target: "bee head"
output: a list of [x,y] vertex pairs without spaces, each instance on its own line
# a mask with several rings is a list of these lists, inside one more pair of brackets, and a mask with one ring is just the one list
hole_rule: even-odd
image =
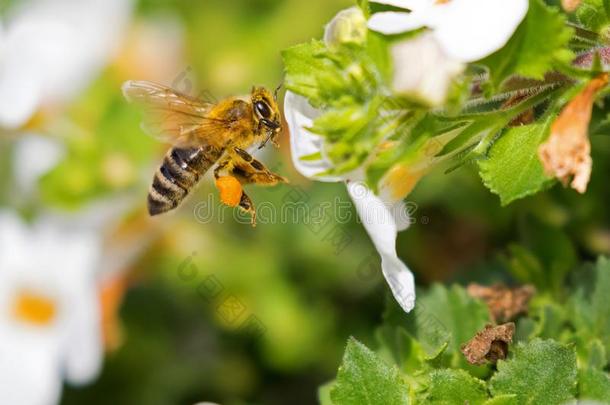
[[281,114],[276,99],[272,93],[263,87],[253,87],[251,97],[254,120],[258,127],[262,129],[263,135],[266,135],[264,141],[260,147],[265,146],[263,145],[270,139],[275,145],[275,138],[280,131],[282,126],[281,121]]

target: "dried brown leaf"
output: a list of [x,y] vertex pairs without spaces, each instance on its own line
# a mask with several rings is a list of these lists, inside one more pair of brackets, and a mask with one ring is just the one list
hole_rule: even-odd
[[581,193],[585,193],[590,177],[592,162],[590,154],[590,144],[588,136],[588,126],[590,121],[592,108],[595,96],[608,82],[608,74],[604,72],[589,82],[587,86],[566,105],[551,127],[551,133],[547,141],[540,145],[538,152],[541,161],[547,174],[558,178],[565,186],[572,177],[571,187]]
[[527,313],[529,301],[535,293],[535,288],[531,285],[524,285],[519,287],[511,288],[501,284],[497,284],[492,286],[485,286],[473,283],[467,287],[468,294],[474,298],[482,299],[487,305],[489,309],[491,317],[496,323],[506,322],[510,320],[514,320],[517,316]]
[[508,354],[508,346],[512,341],[515,330],[515,324],[511,322],[493,327],[491,324],[486,325],[484,329],[480,331],[469,341],[461,346],[461,350],[469,364],[481,365],[487,362],[495,363],[500,359],[505,359]]

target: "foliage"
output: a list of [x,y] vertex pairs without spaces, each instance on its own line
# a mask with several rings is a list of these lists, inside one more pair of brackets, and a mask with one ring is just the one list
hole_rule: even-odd
[[[553,187],[555,180],[545,171],[538,151],[556,129],[554,124],[569,102],[593,79],[608,68],[609,1],[585,0],[573,15],[563,11],[557,2],[530,0],[527,14],[505,45],[490,55],[468,65],[463,74],[452,77],[452,87],[440,107],[395,87],[393,75],[408,65],[393,66],[394,45],[416,38],[422,31],[384,36],[369,30],[365,39],[342,43],[315,41],[290,48],[283,53],[287,89],[305,98],[321,113],[308,130],[323,137],[323,153],[305,158],[326,158],[332,165],[330,174],[343,174],[363,168],[369,186],[376,191],[382,179],[395,168],[411,168],[427,174],[434,168],[446,168],[446,173],[424,178],[412,196],[416,202],[433,203],[469,219],[457,224],[457,233],[486,215],[472,208],[491,204],[474,202],[469,191],[476,189],[471,182],[464,185],[456,168],[475,166],[484,186],[499,197],[507,219],[518,220],[518,242],[509,243],[495,264],[482,265],[475,279],[510,281],[533,284],[537,291],[527,314],[516,320],[516,332],[507,358],[493,365],[475,366],[467,363],[459,348],[492,321],[485,303],[470,297],[463,286],[435,284],[419,293],[414,312],[405,315],[388,299],[383,321],[376,331],[375,355],[351,337],[336,379],[324,385],[319,394],[323,404],[343,405],[381,395],[370,387],[384,387],[384,404],[440,403],[503,404],[562,404],[586,398],[608,403],[609,304],[600,298],[609,288],[610,267],[604,255],[593,265],[577,266],[581,256],[575,246],[574,229],[559,229],[573,223],[575,217],[595,221],[589,213],[572,214],[564,196],[558,212],[557,194],[534,196]],[[607,135],[606,90],[600,93],[591,121],[571,115],[572,122],[589,126],[592,142],[599,142],[595,135]],[[442,237],[420,241],[425,231],[409,238],[409,251],[419,250],[428,271],[445,260],[435,258],[430,243],[446,246]],[[358,1],[365,15],[394,8]],[[608,155],[603,147],[593,154],[599,167],[607,167]],[[593,185],[591,200],[606,204],[602,190]],[[493,213],[485,221],[493,227],[509,226]],[[447,238],[447,223],[435,230]]]
[[[348,344],[343,362],[331,393],[331,404],[349,404],[352,398],[367,398],[374,394],[369,387],[383,387],[383,392],[392,393],[384,402],[388,404],[425,403],[519,404],[563,404],[575,399],[593,399],[605,402],[610,401],[610,377],[605,369],[609,364],[604,344],[610,336],[610,330],[606,329],[608,305],[598,301],[601,291],[606,291],[610,270],[609,259],[601,257],[595,266],[586,266],[574,274],[589,277],[588,282],[582,281],[568,297],[561,298],[544,295],[536,298],[527,317],[519,319],[518,329],[526,328],[531,332],[517,334],[515,343],[509,346],[509,357],[505,360],[500,360],[495,371],[483,366],[473,366],[457,360],[459,353],[454,351],[453,361],[442,361],[444,353],[451,351],[453,346],[463,344],[474,335],[474,331],[460,335],[459,329],[473,330],[463,324],[478,318],[483,323],[491,321],[485,311],[478,316],[471,306],[443,301],[442,296],[466,296],[465,289],[456,285],[449,288],[437,284],[425,292],[419,302],[419,312],[387,316],[381,328],[384,337],[378,341],[377,356],[352,338]],[[422,348],[430,345],[429,332],[430,324],[446,333],[437,333],[435,340],[441,354],[432,355]],[[560,313],[567,310],[580,311],[577,315],[562,318],[554,328],[549,326],[550,309]],[[585,300],[582,292],[589,286],[595,286],[590,298]],[[383,353],[395,352],[396,347],[404,348],[398,356],[387,356]],[[390,300],[388,311],[397,311]],[[426,322],[416,321],[423,316],[428,318]],[[581,322],[591,322],[584,328]],[[333,391],[344,395],[332,395]],[[402,390],[402,396],[395,390]],[[409,392],[409,399],[403,398]]]
[[[576,50],[593,57],[603,42],[595,32],[601,25],[598,11],[594,19],[581,16],[578,33],[567,24],[569,18],[556,7],[546,5],[542,0],[530,0],[528,13],[506,45],[491,55],[471,64],[465,73],[455,79],[449,97],[441,108],[430,108],[418,100],[393,92],[390,48],[414,33],[386,36],[370,31],[365,41],[327,45],[317,40],[287,49],[283,54],[288,89],[307,98],[312,106],[322,109],[322,115],[316,119],[310,131],[323,136],[326,156],[333,164],[331,174],[342,174],[364,166],[370,188],[377,189],[379,180],[399,164],[428,171],[439,165],[450,168],[478,159],[483,183],[494,193],[499,195],[503,205],[546,189],[555,182],[543,172],[538,156],[538,147],[549,136],[549,128],[560,110],[582,85],[599,73],[599,65],[573,65]],[[594,38],[585,49],[578,39],[582,32],[587,32]],[[602,7],[600,2],[586,2],[581,8]]]

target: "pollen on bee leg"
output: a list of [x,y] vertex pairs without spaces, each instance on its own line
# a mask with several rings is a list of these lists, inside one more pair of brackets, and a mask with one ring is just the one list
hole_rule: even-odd
[[218,188],[220,195],[220,199],[223,204],[233,207],[237,206],[240,202],[242,196],[243,190],[241,184],[235,177],[231,176],[223,176],[216,179],[216,187]]
[[13,302],[12,312],[15,319],[23,322],[40,326],[48,325],[56,318],[57,308],[56,302],[52,298],[45,296],[26,290],[21,290],[16,296]]

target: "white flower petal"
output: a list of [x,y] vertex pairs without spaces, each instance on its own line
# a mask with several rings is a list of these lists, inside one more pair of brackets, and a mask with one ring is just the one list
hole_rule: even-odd
[[[102,348],[100,328],[100,311],[97,293],[97,272],[101,256],[102,239],[96,230],[88,229],[44,217],[31,225],[27,225],[11,212],[0,210],[0,298],[0,381],[8,381],[7,371],[15,378],[13,385],[23,391],[25,387],[39,395],[25,401],[26,396],[16,397],[18,391],[5,391],[0,383],[0,403],[33,404],[56,404],[61,387],[62,377],[66,376],[71,383],[83,383],[89,381],[98,374],[102,360]],[[36,292],[53,301],[56,313],[50,323],[37,325],[22,323],[8,315],[15,296],[22,289]],[[2,351],[5,347],[13,354],[10,358],[3,355]],[[14,401],[4,401],[4,396],[17,399]],[[39,370],[33,373],[30,368]]]
[[34,135],[22,134],[19,138],[14,152],[13,169],[18,188],[26,192],[31,192],[35,188],[38,178],[54,167],[61,158],[64,151],[61,145],[53,140],[42,136]]
[[103,347],[100,327],[101,323],[101,312],[97,295],[97,289],[93,278],[75,292],[74,307],[66,339],[66,353],[65,364],[67,380],[74,384],[83,384],[92,381],[98,374],[101,368],[103,356]]
[[388,35],[398,34],[420,28],[424,25],[424,21],[419,18],[422,14],[418,13],[414,13],[394,12],[390,11],[386,12],[375,13],[369,20],[368,25],[369,29]]
[[0,380],[0,403],[4,404],[27,405],[54,405],[59,403],[62,386],[61,376],[57,371],[57,362],[55,357],[49,354],[48,347],[30,335],[18,333],[0,327]]
[[37,71],[37,67],[27,62],[27,58],[11,58],[7,52],[4,52],[0,61],[0,127],[12,129],[22,126],[32,116],[39,106],[42,96],[43,83]]
[[439,42],[447,54],[463,62],[472,62],[487,56],[501,48],[506,44],[527,13],[528,7],[528,0],[453,0],[449,2],[435,7],[439,14],[429,17],[435,20],[434,32]]
[[316,160],[301,160],[302,157],[314,154],[319,153],[323,156],[323,138],[308,131],[305,127],[311,127],[315,118],[321,114],[319,110],[313,108],[305,98],[289,91],[285,94],[284,113],[290,132],[291,155],[295,168],[304,176],[318,181],[335,182],[343,180],[343,178],[338,176],[318,176],[318,174],[332,168],[332,164],[323,158]]
[[360,218],[381,257],[382,272],[397,302],[407,312],[411,311],[415,304],[415,287],[413,275],[407,267],[398,257],[396,251],[396,240],[398,229],[395,217],[385,203],[362,183],[356,182],[349,182],[347,186],[349,194],[353,201]]
[[[412,222],[409,214],[409,210],[407,206],[404,201],[399,201],[395,203],[390,205],[389,204],[390,213],[396,225],[398,232],[406,230],[410,226]],[[382,200],[387,201],[382,196],[381,198]]]
[[421,7],[424,3],[429,2],[429,0],[372,0],[369,2],[373,3],[389,5],[396,7],[401,8],[412,10],[416,9]]
[[[426,32],[416,37],[404,40],[392,46],[391,51],[394,69],[393,88],[395,92],[419,99],[434,107],[444,103],[454,77],[461,73],[465,66],[451,57],[447,56],[436,40],[434,35],[430,32]],[[413,63],[414,59],[418,63]]]
[[[387,203],[373,193],[360,182],[347,182],[348,191],[363,223],[382,259],[382,272],[395,298],[404,310],[408,312],[414,307],[415,297],[414,277],[405,265],[397,256],[395,246],[397,232],[405,229],[410,225],[410,220],[406,206],[402,201]],[[311,126],[314,118],[320,115],[320,111],[312,107],[306,99],[291,92],[287,92],[285,102],[285,115],[291,131],[291,150],[294,163],[300,173],[316,180],[320,179],[316,174],[331,167],[329,163],[322,159],[314,162],[298,160],[300,156],[321,152],[321,138],[302,128]],[[360,179],[362,175],[361,171],[352,173],[345,178]],[[323,181],[343,181],[344,178],[335,177],[325,177]]]
[[62,102],[80,92],[99,72],[116,48],[130,13],[131,0],[107,0],[55,1],[34,0],[17,4],[6,24],[1,46],[0,73],[0,125],[14,129],[24,124],[42,103]]

